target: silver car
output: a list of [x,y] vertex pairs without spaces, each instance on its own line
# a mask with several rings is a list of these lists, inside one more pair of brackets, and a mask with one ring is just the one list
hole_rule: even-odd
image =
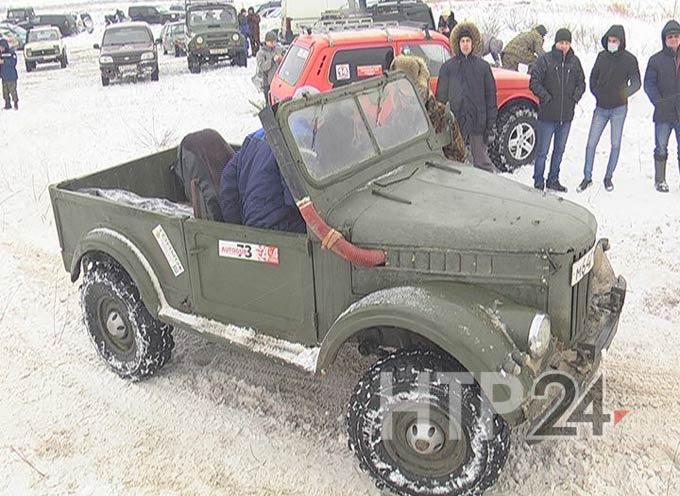
[[160,35],[160,41],[162,48],[164,54],[173,53],[177,58],[185,54],[185,45],[186,28],[185,24],[182,20],[181,22],[174,22],[165,24],[162,29]]

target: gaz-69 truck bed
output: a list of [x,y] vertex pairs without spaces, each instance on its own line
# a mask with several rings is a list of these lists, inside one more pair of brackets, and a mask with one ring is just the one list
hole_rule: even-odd
[[349,446],[378,486],[405,495],[479,494],[494,484],[508,456],[510,427],[540,420],[547,403],[535,400],[531,388],[542,373],[559,367],[573,372],[577,385],[591,379],[615,334],[626,291],[624,278],[615,276],[605,254],[609,242],[596,239],[596,221],[588,211],[556,196],[542,194],[514,182],[446,159],[410,80],[397,73],[318,95],[302,97],[263,111],[260,116],[282,173],[307,225],[307,234],[280,232],[193,218],[183,187],[169,169],[177,153],[173,149],[49,188],[65,266],[74,281],[82,277],[81,296],[85,325],[100,355],[117,374],[136,381],[155,374],[170,358],[175,327],[241,346],[322,375],[347,341],[358,342],[360,352],[381,357],[358,384],[347,409]]

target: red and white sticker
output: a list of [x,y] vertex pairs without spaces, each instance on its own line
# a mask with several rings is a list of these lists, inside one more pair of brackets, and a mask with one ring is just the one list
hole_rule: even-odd
[[275,246],[270,246],[240,242],[219,240],[219,257],[230,258],[245,260],[274,265],[279,265],[279,248]]
[[367,65],[363,66],[357,66],[357,77],[362,78],[381,76],[383,75],[383,67],[380,65]]

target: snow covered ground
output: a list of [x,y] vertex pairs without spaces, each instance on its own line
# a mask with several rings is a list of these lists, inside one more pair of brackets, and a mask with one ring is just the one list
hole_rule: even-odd
[[[366,476],[360,473],[346,447],[343,418],[345,402],[367,362],[348,350],[326,380],[315,379],[239,351],[223,349],[179,332],[173,361],[153,381],[130,385],[110,373],[96,355],[81,322],[77,288],[63,270],[47,189],[48,184],[107,167],[174,145],[188,132],[208,127],[217,129],[230,141],[238,142],[259,126],[252,104],[260,96],[249,80],[255,68],[215,67],[195,76],[188,73],[185,60],[162,56],[160,81],[100,87],[94,43],[100,40],[101,26],[95,34],[68,39],[70,67],[44,66],[27,75],[20,60],[20,112],[0,111],[0,494],[156,495],[215,494],[326,495],[377,494]],[[641,92],[632,99],[613,194],[601,187],[609,138],[603,137],[595,169],[595,187],[582,194],[574,193],[581,176],[586,137],[594,101],[589,93],[579,105],[563,167],[563,181],[571,190],[565,197],[591,208],[600,223],[600,234],[610,238],[612,264],[629,282],[629,293],[619,332],[606,362],[608,409],[628,408],[634,412],[603,438],[553,442],[530,447],[516,434],[508,465],[494,494],[617,495],[676,494],[680,485],[680,401],[680,176],[675,159],[669,160],[670,195],[653,192],[651,104]],[[624,23],[629,32],[629,48],[638,55],[643,72],[649,55],[659,48],[664,9],[674,2],[621,2],[629,11],[615,15],[606,1],[577,2],[452,2],[457,18],[497,24],[507,42],[515,26],[539,20],[553,30],[565,24],[583,30],[576,47],[588,72],[594,61],[599,37],[614,22]],[[121,2],[83,2],[98,21]],[[530,185],[532,172],[528,167],[512,177]],[[44,3],[63,11],[65,1],[49,0]]]

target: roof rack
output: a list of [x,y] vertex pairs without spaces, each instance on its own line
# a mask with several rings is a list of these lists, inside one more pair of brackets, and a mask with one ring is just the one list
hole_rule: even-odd
[[185,0],[185,9],[194,6],[224,6],[229,5],[233,6],[233,4],[227,0]]
[[329,18],[318,21],[310,27],[312,32],[321,33],[325,33],[341,31],[369,29],[383,29],[399,27],[399,23],[395,21],[375,22],[371,17],[348,17],[344,18],[334,19]]

